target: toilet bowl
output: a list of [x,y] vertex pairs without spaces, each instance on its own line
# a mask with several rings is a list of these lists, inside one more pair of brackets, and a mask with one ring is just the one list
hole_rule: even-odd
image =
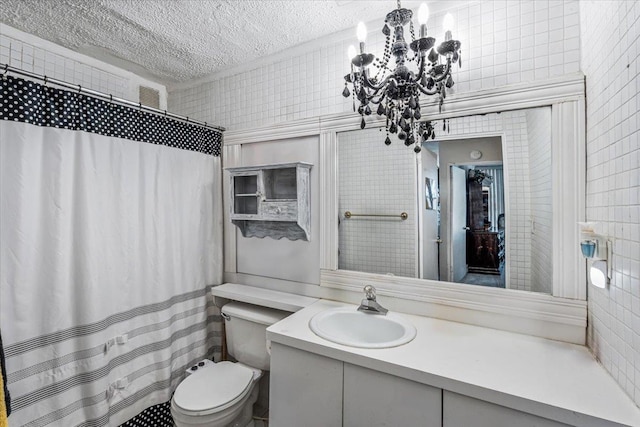
[[207,365],[190,375],[178,385],[171,402],[171,411],[176,427],[245,427],[252,421],[253,405],[257,400],[259,392],[258,383],[263,371],[269,369],[269,356],[266,339],[266,328],[289,315],[290,313],[243,303],[233,302],[223,306],[221,311],[224,317],[228,351],[238,362],[224,361]]
[[262,374],[261,370],[248,367],[240,363],[220,362],[208,366],[191,375],[181,382],[174,394],[171,404],[171,412],[177,427],[245,427],[252,419],[252,408],[258,396],[258,390],[257,383]]

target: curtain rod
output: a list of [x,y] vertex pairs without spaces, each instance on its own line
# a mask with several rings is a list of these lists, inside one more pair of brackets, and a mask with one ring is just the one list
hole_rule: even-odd
[[74,90],[78,92],[97,97],[126,106],[135,107],[145,111],[160,115],[191,124],[208,128],[223,132],[226,130],[224,127],[206,124],[208,123],[190,119],[189,117],[167,112],[167,110],[163,110],[147,106],[121,98],[115,97],[106,93],[84,88],[80,85],[75,85],[58,79],[50,78],[45,75],[41,75],[14,67],[7,64],[3,64],[2,68],[5,74],[9,72],[42,81],[46,84],[48,83]]

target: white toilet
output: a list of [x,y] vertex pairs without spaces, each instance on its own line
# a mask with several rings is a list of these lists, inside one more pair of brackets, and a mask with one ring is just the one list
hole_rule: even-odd
[[252,420],[253,405],[256,401],[259,389],[257,385],[263,371],[269,370],[270,357],[267,349],[266,328],[291,314],[283,311],[237,302],[232,302],[223,306],[221,311],[225,321],[226,338],[228,353],[236,359],[237,363],[221,362],[208,365],[190,375],[178,385],[171,402],[171,412],[176,427],[246,427]]

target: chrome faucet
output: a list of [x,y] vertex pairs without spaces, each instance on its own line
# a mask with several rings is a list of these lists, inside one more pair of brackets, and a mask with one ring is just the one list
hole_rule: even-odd
[[358,311],[366,312],[364,313],[387,315],[388,310],[380,305],[376,300],[376,289],[370,285],[366,285],[363,289],[365,293],[365,298],[361,302],[360,306],[358,307]]

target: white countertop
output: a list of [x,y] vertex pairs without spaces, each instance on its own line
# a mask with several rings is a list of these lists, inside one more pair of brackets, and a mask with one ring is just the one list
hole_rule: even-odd
[[417,337],[407,345],[385,349],[360,349],[333,343],[316,336],[308,327],[309,320],[318,312],[347,304],[325,300],[320,300],[267,328],[267,338],[278,343],[408,379],[572,425],[601,427],[607,425],[640,426],[640,410],[589,352],[586,347],[513,333],[425,317],[403,314],[417,329]]

